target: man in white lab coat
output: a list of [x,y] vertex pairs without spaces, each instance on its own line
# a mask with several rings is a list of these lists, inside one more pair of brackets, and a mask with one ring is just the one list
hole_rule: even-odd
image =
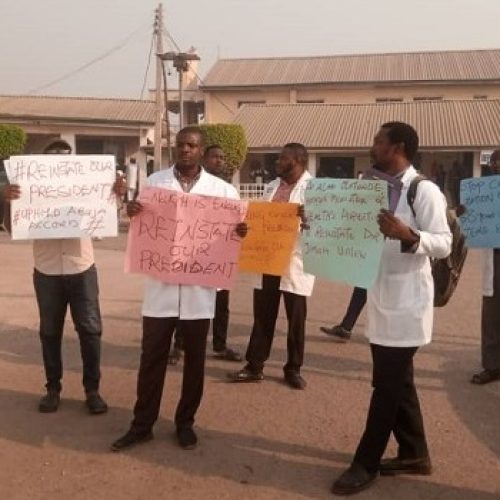
[[[407,190],[413,178],[418,175],[411,163],[418,149],[418,135],[412,127],[400,122],[390,122],[383,125],[375,137],[370,153],[374,161],[382,171],[401,180],[403,188],[395,213],[382,210],[378,218],[380,230],[386,237],[378,276],[374,285],[368,292],[367,312],[368,316],[367,337],[369,338],[373,363],[373,391],[365,430],[357,449],[351,465],[333,484],[332,491],[337,494],[352,494],[369,487],[378,475],[410,474],[431,474],[431,464],[424,431],[423,421],[413,377],[413,358],[419,347],[429,343],[432,335],[434,287],[429,258],[444,258],[450,253],[452,237],[447,223],[445,198],[435,184],[426,180],[419,184],[414,202],[415,217],[407,201]],[[398,444],[398,456],[392,459],[381,460],[392,432]]]
[[[257,382],[263,379],[263,367],[270,354],[281,297],[283,294],[288,323],[287,342],[287,362],[284,366],[284,377],[287,384],[294,389],[305,389],[306,383],[300,373],[303,362],[305,339],[305,326],[307,311],[306,298],[312,294],[315,277],[303,271],[303,260],[299,237],[292,253],[291,259],[286,275],[280,276],[263,275],[259,284],[254,291],[254,323],[245,358],[247,363],[243,369],[227,375],[234,382]],[[302,144],[290,143],[283,147],[275,169],[279,177],[267,185],[263,196],[263,200],[304,204],[305,189],[311,176],[307,170],[307,150]],[[299,232],[299,221],[297,221],[297,229]]]
[[[210,321],[214,315],[216,295],[216,288],[202,286],[169,284],[147,277],[142,308],[143,324],[142,349],[137,386],[137,399],[134,409],[134,418],[128,432],[112,444],[111,451],[120,451],[153,438],[152,427],[158,418],[172,336],[176,328],[182,329],[185,357],[181,397],[175,414],[176,434],[179,445],[186,450],[197,446],[197,437],[193,429],[194,419],[203,394],[206,342]],[[200,165],[203,151],[203,139],[200,129],[196,127],[185,127],[176,136],[176,164],[172,167],[155,173],[148,177],[148,185],[176,191],[238,199],[238,194],[234,186],[206,172]],[[127,204],[127,213],[132,217],[138,214],[143,208],[139,202],[134,201]],[[240,237],[246,235],[246,226],[243,222],[235,228]]]
[[[483,370],[473,375],[470,382],[477,385],[483,385],[491,382],[500,380],[500,248],[489,248],[482,251],[482,266],[483,288],[481,323],[481,354]],[[500,149],[496,149],[492,154],[490,160],[490,170],[492,175],[500,175]]]

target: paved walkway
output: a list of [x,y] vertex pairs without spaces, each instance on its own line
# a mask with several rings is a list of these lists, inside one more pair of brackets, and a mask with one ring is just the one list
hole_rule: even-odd
[[[339,320],[351,293],[349,287],[320,281],[310,302],[304,375],[309,385],[305,391],[293,391],[282,383],[282,367],[286,352],[285,323],[281,314],[272,358],[266,367],[266,380],[260,384],[232,385],[225,382],[226,371],[240,367],[208,357],[205,397],[196,422],[201,444],[195,451],[180,451],[173,438],[173,414],[178,397],[182,366],[174,367],[168,375],[160,420],[155,427],[155,440],[129,452],[114,455],[108,451],[109,444],[128,428],[134,397],[140,337],[141,278],[122,273],[124,237],[96,242],[96,258],[99,271],[104,325],[102,391],[111,406],[108,415],[92,417],[86,414],[82,403],[81,372],[78,345],[71,323],[67,323],[64,352],[65,368],[63,403],[58,413],[44,416],[35,409],[44,384],[37,331],[37,312],[31,282],[31,246],[27,243],[12,243],[0,232],[1,279],[0,298],[0,493],[1,499],[157,499],[246,499],[331,498],[330,483],[349,462],[364,425],[370,392],[370,362],[368,345],[362,334],[364,315],[361,319],[350,344],[337,344],[319,332],[319,326]],[[499,499],[500,495],[500,383],[478,388],[467,383],[472,372],[479,368],[479,327],[480,293],[478,255],[472,251],[456,295],[445,309],[437,311],[434,342],[416,355],[416,373],[435,471],[431,477],[381,478],[373,488],[355,497],[361,499]],[[251,326],[251,290],[248,277],[242,276],[231,296],[230,344],[244,350]]]

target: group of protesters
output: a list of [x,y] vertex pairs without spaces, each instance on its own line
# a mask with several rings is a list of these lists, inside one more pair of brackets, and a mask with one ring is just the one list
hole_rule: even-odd
[[[355,288],[346,316],[340,324],[323,330],[334,339],[348,341],[358,316],[366,304],[368,321],[366,330],[373,362],[373,388],[366,425],[350,465],[333,483],[332,492],[341,495],[355,493],[372,485],[378,475],[415,474],[429,475],[432,469],[413,371],[413,360],[418,349],[431,341],[433,325],[433,302],[434,286],[429,259],[442,259],[451,252],[452,237],[447,220],[445,197],[432,181],[421,182],[411,207],[405,194],[418,173],[412,164],[419,145],[418,134],[410,125],[400,122],[387,122],[376,133],[370,154],[378,170],[401,181],[402,192],[395,210],[381,210],[376,219],[384,239],[380,265],[375,283],[369,290]],[[213,319],[213,349],[216,356],[228,361],[242,361],[240,353],[228,347],[229,291],[204,286],[171,284],[147,277],[142,305],[142,338],[140,363],[137,380],[137,397],[129,430],[111,445],[112,451],[121,451],[153,438],[153,426],[158,419],[167,365],[178,361],[183,353],[183,378],[180,398],[175,414],[176,437],[182,449],[194,449],[199,442],[193,426],[203,393],[207,336]],[[56,412],[60,404],[62,369],[61,349],[64,321],[68,306],[80,341],[86,406],[91,414],[103,414],[109,409],[100,392],[100,359],[102,326],[92,242],[90,238],[34,239],[34,286],[40,317],[40,336],[46,379],[46,390],[39,403],[39,412]],[[259,382],[264,379],[264,366],[270,355],[280,303],[283,295],[287,321],[287,358],[283,368],[285,382],[293,389],[304,390],[306,382],[301,373],[304,357],[308,297],[312,295],[315,277],[304,270],[299,232],[307,229],[305,193],[311,174],[307,171],[308,153],[302,144],[291,142],[283,146],[276,165],[277,178],[265,186],[263,200],[299,204],[297,219],[298,237],[287,270],[282,276],[261,275],[253,292],[253,325],[245,355],[245,366],[228,374],[228,381],[234,383]],[[200,128],[189,126],[177,133],[175,165],[148,176],[147,185],[179,192],[238,199],[238,191],[223,179],[224,152],[218,144],[205,148]],[[482,325],[483,370],[470,380],[477,385],[500,379],[500,249],[485,250]],[[10,202],[20,197],[22,188],[10,183],[4,189],[6,226],[9,225]],[[44,149],[44,154],[71,154],[71,147],[64,140],[55,140]],[[397,457],[382,459],[392,432],[398,444]],[[127,203],[127,215],[132,218],[138,216],[144,208],[140,201],[133,199]],[[119,199],[126,191],[123,179],[119,178],[112,188]],[[500,173],[500,150],[491,157],[492,173]],[[234,228],[238,237],[245,238],[250,229],[244,221]]]

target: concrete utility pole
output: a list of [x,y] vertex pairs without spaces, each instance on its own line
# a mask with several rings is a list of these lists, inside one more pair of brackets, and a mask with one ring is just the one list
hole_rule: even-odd
[[155,103],[155,122],[154,145],[154,171],[157,171],[161,169],[162,159],[162,114],[163,110],[162,99],[162,61],[158,55],[163,54],[163,42],[162,38],[163,24],[163,19],[162,4],[160,3],[155,13],[155,20],[154,29],[156,44],[156,74]]
[[177,52],[167,52],[163,54],[159,53],[162,60],[173,61],[173,65],[179,73],[179,88],[180,128],[185,127],[184,118],[183,80],[183,73],[189,71],[189,61],[200,60],[199,56],[193,53]]

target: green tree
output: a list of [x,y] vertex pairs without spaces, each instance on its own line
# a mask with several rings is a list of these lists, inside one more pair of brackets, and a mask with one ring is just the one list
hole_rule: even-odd
[[227,173],[229,177],[233,175],[235,171],[239,169],[245,160],[247,152],[247,142],[244,130],[242,126],[238,124],[204,124],[200,126],[204,137],[205,147],[217,144],[224,150],[226,157],[226,165]]
[[26,142],[26,133],[19,127],[14,125],[0,124],[0,159],[3,159],[13,155],[19,154],[23,152]]

